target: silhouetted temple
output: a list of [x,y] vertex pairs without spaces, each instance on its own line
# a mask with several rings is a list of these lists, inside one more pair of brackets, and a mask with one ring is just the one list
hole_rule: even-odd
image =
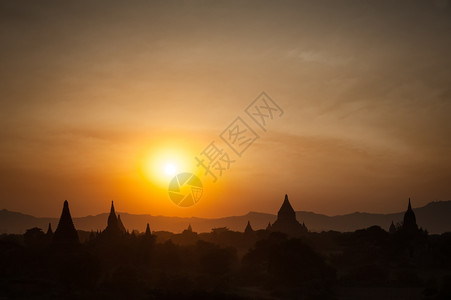
[[395,233],[396,232],[396,228],[393,222],[393,220],[389,228],[389,233]]
[[145,234],[146,236],[150,236],[151,234],[149,223],[147,223]]
[[411,207],[411,202],[409,197],[409,199],[408,208],[404,215],[404,217],[402,229],[405,232],[410,234],[414,234],[418,232],[419,230],[416,222],[416,218],[414,213]]
[[187,235],[197,235],[197,233],[193,232],[191,224],[189,224],[187,228],[188,229],[183,230],[182,234]]
[[53,232],[50,221],[48,227],[46,234],[48,236],[54,235],[53,234]]
[[110,212],[107,223],[108,224],[106,229],[104,230],[114,230],[118,229],[118,223],[117,218],[114,207],[114,203],[112,200],[111,205],[111,207]]
[[248,221],[247,225],[244,231],[245,234],[250,234],[254,232],[253,228],[251,226],[250,221]]
[[191,224],[189,224],[187,228],[188,229],[183,230],[181,234],[179,235],[178,240],[179,243],[187,245],[188,244],[194,244],[197,240],[197,232],[193,232],[193,230],[191,226]]
[[53,236],[53,242],[72,243],[79,243],[79,239],[78,234],[73,224],[69,208],[68,202],[66,199],[64,202],[62,213],[56,230]]
[[308,231],[307,227],[303,224],[299,223],[296,218],[296,214],[289,201],[286,194],[284,201],[278,213],[277,220],[273,223],[271,227],[271,231],[275,231],[284,233],[290,236],[298,236],[307,233]]
[[116,237],[121,235],[125,233],[126,231],[124,226],[121,220],[116,215],[113,202],[112,200],[110,212],[108,219],[106,229],[102,232],[102,236],[112,237]]

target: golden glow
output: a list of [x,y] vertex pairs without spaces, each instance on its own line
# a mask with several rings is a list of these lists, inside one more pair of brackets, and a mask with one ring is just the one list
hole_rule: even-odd
[[194,143],[183,138],[171,136],[173,137],[164,138],[160,140],[154,140],[151,145],[142,149],[141,155],[139,161],[139,166],[140,172],[144,179],[149,182],[155,187],[166,190],[171,179],[179,173],[186,172],[197,174],[199,170],[196,165],[195,157],[200,151],[201,147]]
[[[143,211],[147,213],[188,217],[195,215],[205,216],[216,215],[224,215],[224,206],[229,207],[228,199],[223,200],[220,196],[224,193],[224,189],[227,185],[227,181],[233,179],[228,175],[229,179],[223,178],[214,184],[212,176],[205,175],[205,169],[198,167],[198,163],[195,159],[211,140],[209,134],[205,137],[195,132],[183,131],[177,132],[167,131],[160,134],[148,134],[152,137],[145,142],[140,141],[135,147],[135,152],[129,158],[133,163],[133,167],[130,171],[129,176],[123,179],[117,188],[121,191],[114,193],[115,197],[122,197],[127,200],[127,204],[131,211]],[[182,207],[175,204],[169,196],[169,185],[174,176],[186,172],[192,173],[198,177],[202,183],[203,190],[201,200],[191,207]],[[175,170],[175,175],[170,175]]]
[[144,162],[143,168],[145,177],[152,182],[157,183],[162,186],[166,188],[170,180],[179,172],[190,172],[191,167],[190,160],[194,160],[194,157],[190,157],[188,154],[183,151],[174,149],[167,148],[163,148],[152,152],[148,154],[147,158]]
[[164,173],[167,175],[172,177],[176,175],[177,173],[177,166],[174,164],[170,162],[164,165]]

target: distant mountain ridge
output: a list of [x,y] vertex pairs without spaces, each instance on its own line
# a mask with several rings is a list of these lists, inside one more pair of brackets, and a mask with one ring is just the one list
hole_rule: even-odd
[[[245,215],[210,219],[193,217],[188,218],[130,214],[119,212],[126,228],[131,231],[135,229],[142,232],[146,229],[146,223],[150,223],[151,231],[170,231],[176,233],[183,231],[190,223],[194,231],[201,232],[210,232],[213,227],[227,227],[232,230],[243,232],[248,220],[254,229],[265,229],[269,221],[273,223],[276,219],[276,215],[256,212],[250,212]],[[318,232],[332,230],[346,232],[369,227],[373,225],[379,225],[387,231],[392,221],[396,223],[402,222],[404,212],[385,214],[366,213],[356,212],[344,215],[330,216],[297,210],[296,215],[298,222],[304,222],[310,231]],[[451,201],[439,201],[430,203],[422,207],[414,208],[418,226],[432,233],[441,233],[451,231]],[[50,222],[55,231],[59,218],[35,217],[31,215],[24,214],[3,209],[0,213],[0,233],[24,233],[27,228],[38,227],[45,230]],[[79,230],[102,230],[106,228],[108,213],[103,213],[95,216],[73,218],[74,225]]]

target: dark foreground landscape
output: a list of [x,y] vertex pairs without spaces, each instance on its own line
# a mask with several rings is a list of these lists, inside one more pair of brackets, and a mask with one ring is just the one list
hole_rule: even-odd
[[[245,215],[218,218],[180,217],[173,217],[144,214],[131,214],[120,211],[120,217],[130,231],[136,230],[141,231],[145,228],[147,223],[151,224],[152,231],[166,231],[179,233],[186,229],[189,224],[199,233],[210,232],[212,228],[226,227],[234,231],[242,231],[249,220],[254,229],[266,229],[268,222],[272,223],[277,219],[277,214],[273,214],[258,212],[250,212]],[[388,231],[391,223],[403,223],[404,211],[387,214],[381,214],[362,212],[355,212],[342,215],[331,216],[305,211],[296,211],[296,218],[308,224],[308,229],[312,232],[333,231],[348,232],[377,225]],[[415,207],[415,214],[418,223],[430,233],[435,234],[440,234],[451,230],[451,201],[434,201],[422,207]],[[47,228],[49,223],[54,227],[58,224],[59,218],[43,217],[37,217],[4,209],[0,213],[0,233],[24,233],[27,229],[35,227]],[[79,231],[103,230],[108,213],[72,218],[75,226]]]
[[0,239],[0,297],[30,299],[270,299],[362,299],[364,294],[366,299],[451,299],[451,233],[436,234],[432,235],[417,225],[415,214],[409,204],[402,223],[390,225],[389,232],[377,226],[345,233],[330,231],[318,233],[310,232],[307,224],[299,223],[286,195],[275,222],[269,224],[265,230],[253,230],[250,222],[243,232],[233,231],[225,227],[213,228],[211,232],[197,234],[190,226],[179,235],[163,231],[151,232],[149,223],[144,233],[128,231],[112,205],[105,230],[93,232],[76,231],[71,218],[68,201],[64,203],[63,211],[55,233],[50,225],[46,232],[37,227],[28,229],[25,234],[3,234]]

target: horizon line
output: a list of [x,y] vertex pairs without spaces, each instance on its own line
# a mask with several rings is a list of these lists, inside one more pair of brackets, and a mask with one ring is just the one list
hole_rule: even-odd
[[[116,210],[116,214],[124,214],[141,216],[164,217],[172,218],[189,219],[195,218],[202,219],[218,219],[232,217],[242,217],[252,213],[264,214],[277,216],[277,212],[273,213],[254,211],[249,211],[244,214],[232,215],[216,217],[201,217],[193,216],[187,217],[164,215],[153,215],[149,213],[132,213],[121,211]],[[322,213],[311,211],[299,210],[295,210],[296,213],[300,212],[309,213],[313,213],[317,215],[321,215],[329,217],[335,217],[349,215],[357,213],[366,214],[372,214],[387,215],[403,213],[404,211],[383,213],[362,211],[355,211],[342,214],[330,215]],[[32,214],[24,213],[20,211],[10,210],[6,208],[2,208],[0,211],[5,211],[17,213],[30,216],[37,218],[54,218],[58,220],[59,216],[52,217],[48,216],[37,216]],[[451,202],[451,200],[434,200],[429,202],[422,206],[412,207],[414,209],[422,208],[428,205],[433,203],[446,202]],[[90,214],[82,216],[73,216],[71,217],[76,218],[95,217],[104,214],[109,214],[109,212],[103,212],[96,214]]]

